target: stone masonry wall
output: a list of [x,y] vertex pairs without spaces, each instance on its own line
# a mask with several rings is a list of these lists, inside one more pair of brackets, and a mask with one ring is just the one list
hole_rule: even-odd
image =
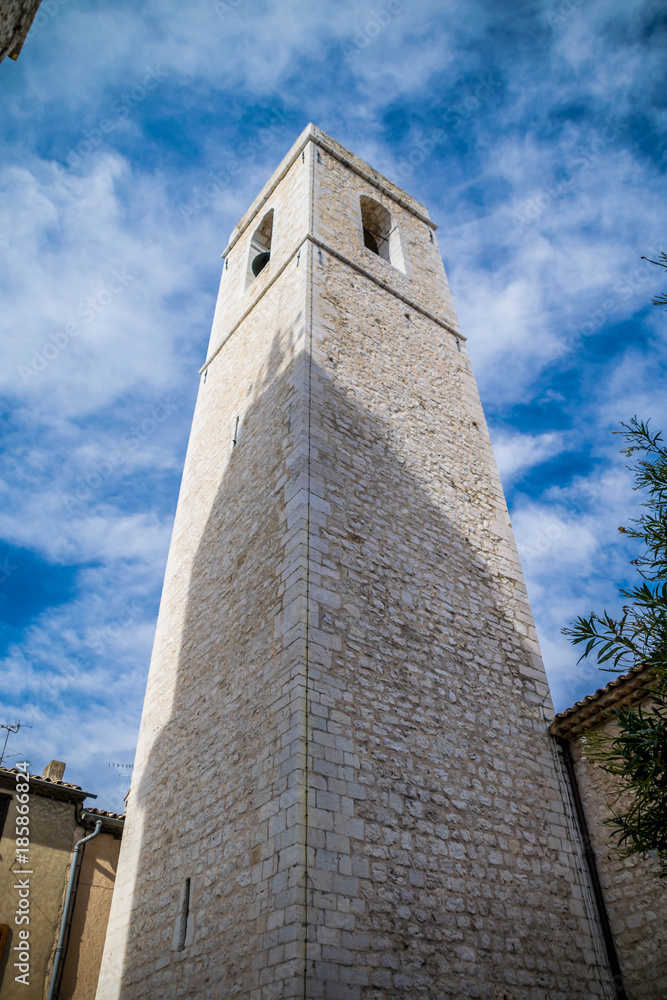
[[[16,833],[17,803],[14,789],[3,786],[1,792],[12,796],[0,842],[0,923],[10,926],[4,952],[0,959],[0,996],[5,1000],[17,1000],[28,995],[41,999],[49,981],[68,875],[68,868],[74,843],[84,833],[76,821],[76,805],[68,801],[57,801],[30,790],[30,866],[21,866],[16,863]],[[29,878],[30,898],[30,926],[15,924],[18,900],[16,871],[22,867],[31,869],[34,874]],[[20,929],[30,929],[30,963],[29,986],[15,980],[20,971],[15,967]]]
[[[377,196],[377,187],[311,141],[292,162],[289,154],[233,235],[191,436],[166,574],[98,1000],[161,997],[358,1000],[479,997],[495,1000],[558,1000],[607,996],[541,709],[548,692],[506,507],[469,362],[458,329],[437,247],[407,194],[404,207],[382,195],[400,229],[406,271],[399,271],[360,246],[359,195]],[[247,291],[242,290],[250,236],[270,206],[275,212],[271,262]],[[431,320],[377,283],[381,282],[437,317]],[[327,251],[328,245],[371,275],[375,282]],[[371,169],[325,137],[357,169]],[[325,248],[302,239],[309,229]]]
[[[637,857],[622,859],[614,849],[608,829],[601,822],[610,815],[618,793],[614,777],[608,774],[583,754],[580,739],[574,739],[571,745],[577,775],[606,904],[627,993],[630,1000],[662,1000],[667,994],[667,892],[663,883],[652,871],[650,863]],[[614,723],[607,723],[607,728],[612,729]]]
[[[303,354],[306,298],[306,267],[293,265],[264,295],[207,372],[200,389],[168,561],[113,906],[97,997],[254,996],[296,996],[303,978],[303,845],[303,757],[298,753],[304,737],[304,527],[292,514],[292,498],[300,492],[305,458],[305,363]],[[178,951],[175,936],[184,885],[190,878],[190,929],[183,950]],[[283,199],[293,196],[287,180]],[[273,962],[278,945],[281,961]]]
[[[322,151],[315,170],[313,232],[330,246],[390,285],[397,291],[410,297],[432,313],[459,329],[447,280],[435,236],[431,240],[427,224],[389,198],[349,169],[328,152]],[[392,213],[392,227],[397,226],[404,259],[405,273],[390,265],[376,254],[364,247],[359,199],[364,194],[384,205]],[[354,282],[360,296],[371,293],[369,288],[366,293],[364,282]]]
[[310,587],[327,586],[309,626],[308,996],[365,998],[414,996],[548,998],[602,995],[600,978],[540,704],[547,690],[505,507],[470,369],[454,338],[324,253],[314,269],[316,294],[311,469],[327,506],[310,530],[319,542],[311,557]]
[[[262,294],[275,275],[293,253],[300,240],[308,232],[311,175],[310,164],[306,164],[305,156],[297,158],[277,188],[261,206],[225,260],[209,346],[210,357],[228,333]],[[246,289],[246,276],[252,235],[266,213],[274,209],[274,221],[270,262],[255,280],[250,288]]]
[[16,57],[22,46],[40,5],[41,0],[3,0],[0,22],[0,62],[7,56]]

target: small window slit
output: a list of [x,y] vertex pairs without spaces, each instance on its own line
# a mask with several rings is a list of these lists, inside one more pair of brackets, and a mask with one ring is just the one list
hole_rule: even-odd
[[189,926],[191,922],[190,906],[191,884],[191,879],[187,878],[181,889],[179,904],[179,908],[175,927],[172,948],[177,951],[183,951],[186,945]]

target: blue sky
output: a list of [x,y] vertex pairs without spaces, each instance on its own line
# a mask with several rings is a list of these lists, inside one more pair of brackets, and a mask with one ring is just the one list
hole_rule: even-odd
[[578,613],[615,608],[634,551],[616,529],[636,512],[636,496],[613,430],[636,413],[667,429],[665,312],[649,304],[666,282],[641,256],[665,249],[665,172],[667,160],[664,60],[667,13],[663,3],[608,0],[421,2],[197,0],[193,3],[45,0],[18,61],[0,64],[4,114],[0,166],[0,280],[3,292],[2,447],[0,526],[1,721],[30,724],[10,744],[39,771],[51,757],[68,761],[67,777],[99,793],[99,805],[120,810],[127,781],[107,763],[132,762],[167,550],[201,363],[204,358],[227,235],[303,127],[312,120],[425,203],[439,227],[439,240],[491,430],[557,710],[605,683],[611,676],[581,664],[559,630]]

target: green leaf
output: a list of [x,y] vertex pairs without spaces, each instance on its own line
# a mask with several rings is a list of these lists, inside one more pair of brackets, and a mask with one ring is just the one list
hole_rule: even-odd
[[[606,612],[578,618],[563,630],[574,646],[586,643],[578,662],[592,656],[605,669],[617,672],[642,665],[651,668],[652,689],[650,707],[625,707],[608,714],[617,724],[613,733],[602,730],[585,733],[582,742],[585,755],[618,779],[617,804],[607,822],[619,852],[625,857],[638,853],[655,860],[657,874],[667,878],[667,450],[663,445],[661,433],[652,431],[649,424],[634,417],[620,431],[626,443],[623,453],[631,457],[639,455],[634,464],[634,488],[643,493],[642,505],[648,512],[632,522],[622,536],[640,542],[640,552],[630,560],[642,578],[638,583],[618,593],[628,603],[619,619],[614,619]],[[667,267],[667,254],[660,254],[660,266]]]

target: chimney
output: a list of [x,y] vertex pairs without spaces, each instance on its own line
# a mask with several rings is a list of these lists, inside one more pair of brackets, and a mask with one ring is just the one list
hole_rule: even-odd
[[65,772],[66,766],[65,762],[54,760],[52,760],[44,769],[42,773],[42,777],[48,780],[61,781]]

